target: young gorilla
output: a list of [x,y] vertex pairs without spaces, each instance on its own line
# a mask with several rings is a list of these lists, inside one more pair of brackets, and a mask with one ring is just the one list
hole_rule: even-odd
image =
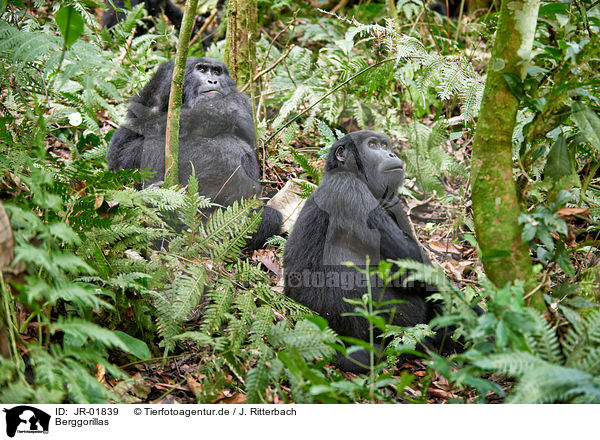
[[[180,122],[179,155],[179,183],[186,185],[193,169],[199,184],[199,193],[210,198],[216,204],[227,206],[242,198],[246,199],[260,194],[259,169],[254,147],[255,139],[251,105],[247,96],[237,91],[235,81],[229,76],[226,66],[218,60],[200,57],[187,59]],[[149,169],[156,172],[153,177],[145,181],[144,185],[155,183],[163,180],[165,167],[165,143],[167,111],[174,61],[169,61],[159,67],[156,73],[139,94],[132,99],[128,112],[128,123],[120,127],[113,135],[107,155],[109,170],[130,169]],[[282,218],[280,212],[265,205],[262,214],[262,222],[248,244],[249,249],[260,248],[268,237],[279,232]]]
[[[348,304],[343,298],[360,299],[367,291],[366,276],[341,264],[348,261],[364,268],[368,255],[371,267],[386,259],[410,259],[426,263],[430,263],[413,235],[396,191],[404,179],[403,162],[392,152],[389,138],[379,133],[365,130],[346,135],[331,147],[321,184],[307,200],[285,247],[284,260],[286,295],[307,306],[328,320],[331,327],[339,334],[369,341],[369,329],[367,320],[361,317],[341,315],[353,312],[355,306]],[[386,287],[382,301],[401,300],[401,304],[394,304],[393,325],[410,326],[431,321],[441,306],[424,300],[436,290],[425,284],[405,287],[400,282]],[[342,369],[357,372],[364,371],[352,360],[339,355],[338,360]],[[374,275],[371,279],[373,299],[378,300],[382,292],[381,283]],[[368,365],[369,353],[365,350],[352,355],[353,359]],[[428,343],[439,347],[444,336],[440,335]],[[452,346],[452,340],[444,343]]]
[[[165,14],[178,30],[180,27],[183,16],[183,12],[169,0],[129,0],[129,8],[144,2],[149,16],[156,17],[163,11]],[[106,0],[105,2],[108,7],[105,10],[102,17],[102,27],[110,28],[116,25],[117,23],[125,18],[125,13],[121,11],[117,11],[114,7],[125,10],[128,9],[127,0]]]

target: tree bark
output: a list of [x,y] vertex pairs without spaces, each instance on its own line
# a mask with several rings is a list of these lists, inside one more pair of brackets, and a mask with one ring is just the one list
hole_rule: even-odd
[[249,82],[251,93],[253,88],[252,84],[255,70],[256,60],[257,18],[257,5],[256,0],[230,0],[228,6],[226,41],[226,64],[228,65],[232,78],[241,86]]
[[[512,139],[519,102],[510,90],[502,73],[516,73],[523,79],[526,73],[533,42],[540,0],[502,0],[499,22],[487,76],[474,142],[471,171],[472,197],[476,234],[481,251],[483,264],[488,277],[498,288],[508,282],[520,279],[525,281],[528,291],[536,285],[528,249],[521,239],[522,229],[517,221],[521,208],[513,176]],[[544,303],[540,291],[530,299],[536,308],[544,308]]]
[[[254,77],[256,68],[256,42],[258,38],[257,31],[257,0],[229,0],[228,5],[227,20],[225,60],[232,77],[243,90],[247,90],[251,100],[254,116],[256,113],[256,90]],[[254,117],[255,131],[255,143],[258,144],[258,131],[256,128],[256,121]]]
[[186,0],[182,24],[180,30],[169,99],[166,132],[165,163],[165,186],[171,186],[179,184],[178,160],[180,119],[184,78],[190,39],[194,23],[198,0]]

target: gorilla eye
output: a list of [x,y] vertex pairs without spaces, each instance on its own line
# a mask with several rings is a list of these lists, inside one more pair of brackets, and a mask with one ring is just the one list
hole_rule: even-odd
[[374,140],[369,140],[368,144],[369,148],[370,148],[374,149],[378,147],[378,145],[376,141]]
[[221,75],[222,73],[222,68],[218,67],[215,67],[214,69],[214,73],[217,75]]
[[199,65],[196,66],[196,69],[203,73],[205,73],[207,70],[205,66],[199,64]]

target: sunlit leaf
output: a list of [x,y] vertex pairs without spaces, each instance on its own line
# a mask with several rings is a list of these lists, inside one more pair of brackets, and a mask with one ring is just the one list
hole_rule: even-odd
[[60,31],[64,39],[66,47],[68,48],[83,34],[84,23],[83,19],[77,10],[72,6],[62,6],[55,14],[56,21]]
[[563,177],[571,175],[573,171],[570,157],[568,151],[566,141],[564,137],[560,135],[550,150],[544,170],[544,176],[553,180],[556,181]]
[[596,150],[600,151],[600,118],[590,108],[579,102],[575,102],[572,107],[572,118],[580,129],[582,134],[586,139]]

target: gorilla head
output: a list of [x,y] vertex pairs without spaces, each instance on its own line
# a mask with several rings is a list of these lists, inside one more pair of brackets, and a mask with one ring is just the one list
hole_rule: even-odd
[[236,85],[234,81],[230,76],[225,64],[217,60],[209,58],[201,57],[202,58],[191,59],[187,61],[184,87],[183,92],[183,104],[188,107],[192,108],[217,97],[227,96],[236,90]]
[[334,169],[350,171],[365,183],[375,198],[381,200],[386,194],[395,193],[402,184],[404,179],[404,164],[391,149],[391,141],[387,136],[373,131],[363,130],[344,137],[332,146],[327,161],[325,171],[331,173]]

